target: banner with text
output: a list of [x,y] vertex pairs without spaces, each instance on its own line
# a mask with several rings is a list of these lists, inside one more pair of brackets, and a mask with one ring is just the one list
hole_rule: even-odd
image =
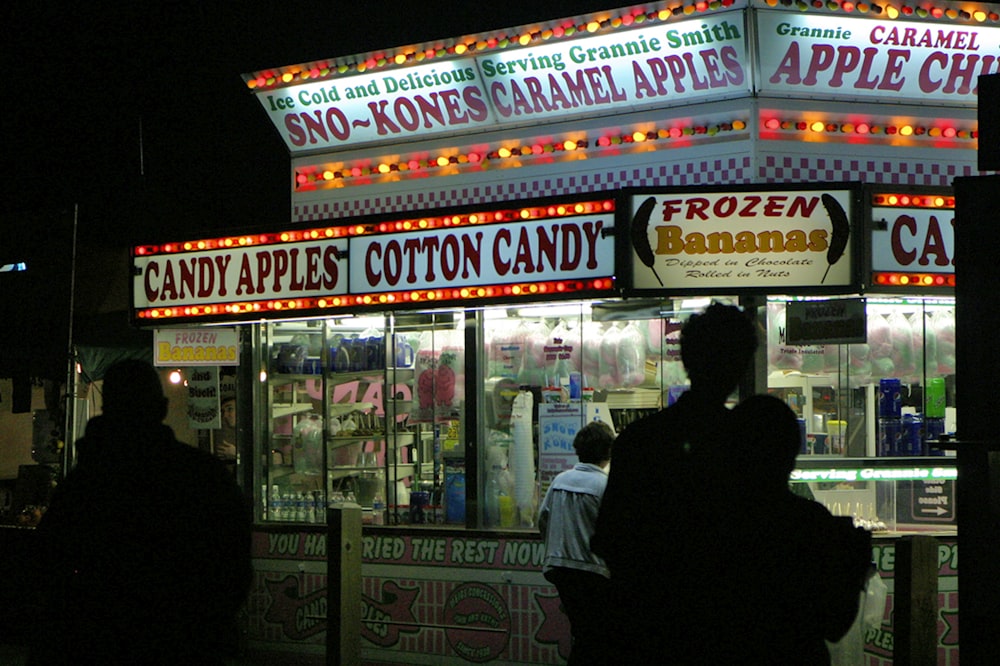
[[954,273],[954,209],[908,209],[896,207],[872,208],[873,229],[871,233],[872,270],[889,272]]
[[252,302],[270,299],[345,294],[347,289],[346,280],[342,279],[339,262],[346,257],[347,239],[314,240],[257,246],[133,257],[133,304],[136,309],[174,307],[234,302]]
[[614,213],[605,213],[516,223],[495,223],[425,231],[365,236],[350,239],[350,294],[362,294],[450,287],[458,285],[476,286],[613,276],[614,272]]
[[854,197],[851,190],[833,188],[812,190],[668,191],[634,194],[630,202],[633,288],[637,290],[689,289],[736,290],[777,290],[795,288],[847,287],[854,284]]
[[977,76],[1000,72],[1000,28],[950,23],[925,23],[762,10],[756,13],[760,69],[758,81],[760,93],[782,96],[863,98],[894,101],[912,100],[924,104],[941,103],[950,106],[977,106]]
[[[236,327],[183,328],[154,329],[154,365],[161,367],[200,366],[239,366],[239,333]],[[218,392],[219,379],[216,377],[209,380],[217,387],[214,391]],[[213,397],[218,403],[218,394]]]
[[483,127],[617,113],[748,94],[751,86],[743,12],[731,12],[575,39],[528,48],[511,48],[500,52],[292,86],[257,93],[260,102],[293,154],[316,151],[331,151],[371,142],[395,142],[437,134],[468,132]]

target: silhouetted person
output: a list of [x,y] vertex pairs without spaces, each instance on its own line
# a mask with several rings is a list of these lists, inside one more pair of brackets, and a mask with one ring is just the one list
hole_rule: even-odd
[[38,582],[44,594],[42,622],[32,646],[30,664],[219,664],[234,645],[236,613],[244,601],[251,581],[250,546],[250,508],[224,464],[210,454],[177,441],[170,428],[162,424],[168,406],[156,370],[146,362],[124,360],[108,369],[103,383],[103,414],[89,420],[85,435],[77,444],[78,464],[55,490],[48,510],[38,528]]
[[570,621],[573,642],[568,662],[571,666],[606,663],[608,659],[602,655],[607,643],[606,611],[609,600],[609,572],[604,560],[591,551],[590,542],[607,479],[606,467],[610,461],[615,434],[610,426],[600,421],[591,421],[578,431],[573,443],[579,462],[556,476],[547,491],[540,510],[539,526],[546,548],[542,574],[557,588],[563,609]]
[[740,490],[744,502],[734,517],[734,533],[741,557],[733,559],[732,577],[740,593],[735,595],[737,623],[732,628],[740,637],[745,663],[770,663],[786,665],[828,665],[831,659],[824,640],[837,641],[850,629],[859,609],[859,597],[871,565],[871,536],[848,517],[835,517],[819,503],[793,494],[788,484],[800,446],[800,431],[795,413],[778,397],[757,394],[746,399],[733,410],[739,436],[732,461],[744,472]]
[[712,303],[703,313],[692,315],[681,330],[681,356],[691,385],[672,406],[632,423],[619,435],[591,547],[606,560],[611,573],[612,599],[608,614],[609,636],[614,639],[617,658],[611,663],[656,664],[725,664],[730,657],[731,642],[724,641],[731,602],[724,575],[730,557],[725,540],[734,471],[731,467],[732,416],[725,403],[747,370],[757,345],[756,329],[750,318],[738,307]]

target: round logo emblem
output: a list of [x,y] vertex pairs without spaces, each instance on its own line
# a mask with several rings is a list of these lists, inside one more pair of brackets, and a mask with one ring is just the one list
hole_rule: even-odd
[[444,618],[447,638],[453,650],[465,660],[476,663],[488,662],[498,658],[506,648],[509,639],[510,627],[510,612],[504,599],[498,595],[494,589],[486,585],[478,583],[466,583],[455,588],[446,601]]

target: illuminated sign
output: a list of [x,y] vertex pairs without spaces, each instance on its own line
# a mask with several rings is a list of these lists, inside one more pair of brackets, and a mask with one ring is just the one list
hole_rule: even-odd
[[743,66],[747,61],[745,31],[741,14],[724,14],[711,17],[557,43],[539,48],[511,50],[476,59],[496,116],[500,122],[522,119],[563,118],[612,108],[617,112],[676,103],[689,103],[723,95],[744,94],[749,90],[749,73]]
[[493,123],[474,61],[459,60],[418,67],[396,73],[365,74],[334,81],[326,81],[277,90],[261,95],[260,101],[283,136],[289,149],[295,152],[351,145],[384,139],[399,140],[409,136],[449,131]]
[[793,482],[845,482],[874,481],[953,480],[958,478],[957,468],[951,467],[875,468],[867,467],[856,469],[831,468],[827,469],[794,469],[789,479]]
[[208,321],[241,317],[280,318],[315,315],[331,309],[430,307],[446,303],[492,299],[545,299],[606,292],[615,288],[615,201],[611,198],[561,203],[525,202],[516,208],[454,212],[442,211],[418,218],[377,221],[362,219],[336,226],[133,247],[133,316],[144,323],[193,318]]
[[953,106],[973,106],[977,104],[977,76],[1000,71],[1000,29],[966,24],[937,24],[770,11],[757,11],[757,30],[760,52],[758,85],[761,93],[785,97],[790,96],[862,98],[882,102],[889,98],[898,101],[909,99],[925,104],[938,102]]
[[633,285],[634,290],[691,289],[734,290],[809,287],[843,287],[852,285],[854,255],[852,191],[843,189],[791,190],[772,189],[718,192],[681,190],[644,192],[631,196],[631,237]]
[[195,251],[134,257],[133,305],[137,308],[192,306],[222,302],[245,301],[250,302],[333,294],[346,293],[346,281],[341,278],[339,262],[346,252],[347,242],[343,239],[327,239],[213,250]]
[[933,210],[921,209],[877,208],[872,210],[872,217],[878,226],[872,230],[872,269],[878,271],[911,271],[954,273],[954,209]]
[[553,278],[571,280],[614,275],[613,212],[555,220],[546,219],[506,224],[491,224],[400,234],[377,235],[351,239],[350,283],[352,294],[379,292],[436,289],[458,284],[469,285],[521,283]]
[[397,142],[436,134],[465,132],[505,125],[617,113],[747,94],[751,88],[743,13],[734,12],[537,46],[377,72],[303,83],[259,92],[257,97],[293,154],[315,151],[329,151],[377,141]]
[[[239,366],[239,340],[238,329],[231,327],[213,327],[190,329],[155,329],[153,361],[155,366],[161,367],[202,366]],[[218,384],[217,376],[213,381],[217,388]]]

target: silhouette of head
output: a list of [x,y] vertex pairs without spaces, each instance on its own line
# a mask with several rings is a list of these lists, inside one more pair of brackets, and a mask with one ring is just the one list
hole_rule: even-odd
[[748,478],[760,479],[772,487],[787,485],[789,473],[794,469],[795,461],[801,446],[801,437],[797,417],[793,410],[781,399],[767,394],[756,394],[745,399],[733,410],[737,424],[737,432],[746,455],[746,467]]
[[573,445],[579,460],[584,463],[600,464],[610,460],[615,434],[612,428],[603,421],[592,421],[583,426],[577,433],[574,439]]
[[110,418],[121,419],[128,419],[144,423],[159,423],[165,418],[167,410],[167,399],[164,395],[161,380],[154,367],[147,362],[138,360],[126,360],[115,363],[106,372],[103,385],[103,413]]
[[681,358],[690,379],[692,388],[704,393],[710,392],[716,396],[728,396],[736,387],[749,365],[758,344],[756,331],[751,318],[738,307],[714,302],[701,313],[692,315],[682,328],[680,340]]

